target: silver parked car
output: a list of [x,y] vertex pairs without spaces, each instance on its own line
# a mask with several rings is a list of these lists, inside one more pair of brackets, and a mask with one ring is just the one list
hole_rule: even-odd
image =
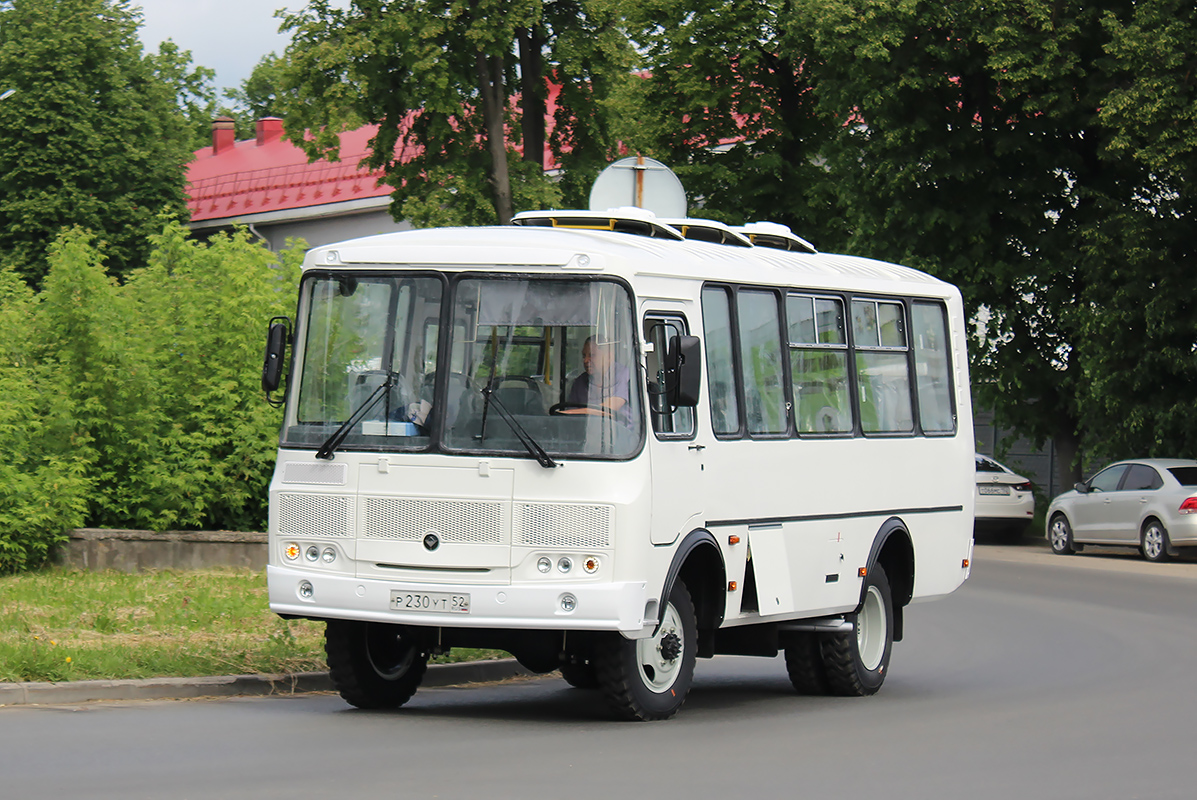
[[1176,459],[1138,459],[1113,463],[1053,500],[1046,515],[1046,535],[1055,554],[1070,554],[1089,544],[1139,547],[1144,557],[1151,561],[1167,561],[1182,546],[1197,546],[1197,461]]

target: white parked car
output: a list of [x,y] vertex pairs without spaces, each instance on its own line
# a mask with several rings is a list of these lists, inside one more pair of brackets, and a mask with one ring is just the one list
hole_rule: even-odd
[[988,456],[976,454],[975,526],[977,530],[990,531],[1020,535],[1030,523],[1034,514],[1034,496],[1031,482]]
[[1053,500],[1046,516],[1046,534],[1053,551],[1059,554],[1070,554],[1089,544],[1138,547],[1147,560],[1161,562],[1177,554],[1177,546],[1197,546],[1197,461],[1174,459],[1139,459],[1113,463]]

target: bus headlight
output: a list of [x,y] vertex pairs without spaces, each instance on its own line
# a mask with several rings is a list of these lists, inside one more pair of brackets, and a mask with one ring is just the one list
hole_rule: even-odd
[[540,573],[548,573],[552,567],[552,561],[547,557],[541,557],[537,562],[537,568]]
[[331,564],[336,560],[337,555],[336,550],[332,547],[325,547],[321,553],[321,558],[324,563]]
[[314,545],[310,545],[305,552],[305,557],[308,561],[313,562],[317,561],[319,557],[319,548]]
[[560,572],[567,573],[573,568],[573,560],[567,556],[559,558],[557,565]]

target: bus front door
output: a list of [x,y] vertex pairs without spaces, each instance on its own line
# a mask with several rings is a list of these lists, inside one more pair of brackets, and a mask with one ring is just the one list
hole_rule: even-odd
[[649,443],[652,480],[652,512],[651,541],[657,545],[668,545],[701,524],[704,512],[703,465],[703,446],[696,441],[696,420],[694,408],[672,406],[665,391],[665,358],[671,337],[688,334],[684,315],[645,315],[645,342],[653,345],[645,358],[648,395],[647,402],[653,435]]

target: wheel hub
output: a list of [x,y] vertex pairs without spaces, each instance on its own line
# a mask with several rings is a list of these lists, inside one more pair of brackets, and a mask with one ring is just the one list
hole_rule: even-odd
[[662,657],[666,660],[671,661],[676,659],[682,654],[682,643],[680,637],[674,632],[670,631],[661,637],[659,648]]

